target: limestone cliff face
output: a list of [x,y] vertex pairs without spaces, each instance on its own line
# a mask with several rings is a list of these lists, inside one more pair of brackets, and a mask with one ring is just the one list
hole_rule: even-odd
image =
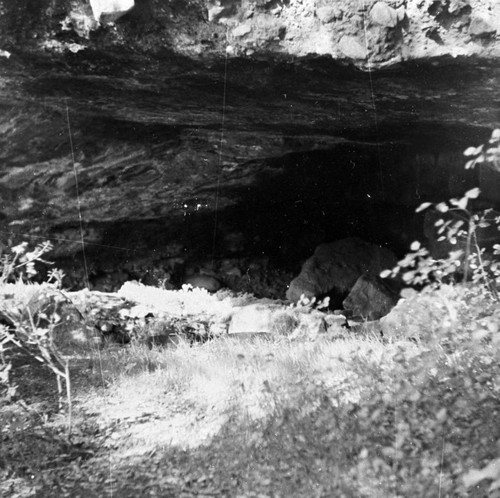
[[[468,187],[481,186],[483,201],[500,208],[498,171],[463,170],[463,149],[483,143],[499,125],[498,93],[500,86],[500,1],[491,0],[0,0],[0,245],[5,238],[54,241],[57,255],[69,257],[79,251],[84,238],[88,257],[133,260],[156,251],[157,257],[184,258],[184,247],[200,255],[257,254],[287,263],[311,254],[318,243],[354,236],[394,246],[402,252],[424,226],[413,214],[419,203],[461,195]],[[238,244],[227,243],[236,236]]]
[[500,2],[492,0],[134,0],[54,0],[0,0],[0,49],[5,50],[25,47],[58,50],[122,45],[155,51],[170,49],[180,54],[201,57],[220,55],[258,57],[326,55],[335,59],[350,61],[365,69],[372,69],[401,61],[450,55],[454,57],[476,55],[488,58],[500,55]]

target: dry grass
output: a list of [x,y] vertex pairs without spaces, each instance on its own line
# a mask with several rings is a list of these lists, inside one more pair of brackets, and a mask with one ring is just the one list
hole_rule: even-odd
[[[301,385],[313,383],[332,393],[332,401],[338,402],[337,389],[348,381],[350,359],[354,355],[362,361],[380,362],[386,348],[379,341],[351,339],[333,341],[296,342],[283,339],[273,341],[258,338],[248,342],[229,338],[223,338],[200,345],[191,346],[187,343],[181,343],[175,348],[148,348],[139,344],[126,349],[103,352],[100,362],[102,377],[108,387],[104,390],[97,390],[80,400],[82,410],[96,414],[98,424],[115,427],[113,437],[120,441],[120,452],[127,456],[153,453],[166,446],[184,449],[210,444],[211,438],[218,435],[225,425],[236,420],[242,429],[250,431],[253,424],[271,419],[282,409],[283,404],[294,404],[294,399],[301,396]],[[359,397],[354,386],[345,401],[355,401]],[[310,405],[306,408],[313,411],[315,406]],[[405,348],[415,348],[408,343]]]
[[[480,439],[493,434],[500,409],[489,379],[496,375],[491,346],[485,347],[481,340],[471,349],[464,339],[467,329],[461,334],[448,334],[444,347],[456,340],[456,352],[444,353],[438,343],[383,342],[374,334],[345,332],[344,337],[293,340],[287,336],[242,338],[224,336],[199,345],[181,341],[175,346],[150,348],[140,343],[94,351],[90,358],[73,358],[75,422],[73,448],[83,443],[88,452],[77,461],[59,444],[42,450],[53,456],[65,450],[70,456],[54,468],[29,453],[27,444],[20,445],[8,454],[34,460],[16,476],[16,489],[25,488],[25,496],[120,497],[153,496],[177,497],[206,496],[272,497],[333,496],[439,496],[465,496],[458,480],[465,468],[478,468],[491,457],[491,448]],[[65,422],[62,417],[49,416],[44,427],[55,431]],[[189,306],[203,307],[214,296],[203,296]],[[24,434],[20,432],[9,439],[13,443]],[[17,496],[4,486],[4,496]],[[480,425],[468,424],[470,420],[482,420]],[[474,447],[474,437],[482,443]],[[398,451],[406,458],[397,460]],[[444,447],[442,435],[448,438]]]

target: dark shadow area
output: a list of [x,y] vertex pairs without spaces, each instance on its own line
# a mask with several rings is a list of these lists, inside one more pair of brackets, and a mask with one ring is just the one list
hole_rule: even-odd
[[[249,168],[257,172],[254,183],[239,185],[238,181],[231,185],[221,184],[219,190],[195,191],[167,217],[160,215],[156,218],[118,220],[114,222],[86,223],[85,230],[95,230],[102,236],[97,245],[87,243],[86,254],[89,259],[108,260],[120,265],[138,259],[149,258],[153,261],[174,257],[207,261],[232,257],[268,257],[275,266],[285,269],[296,269],[314,250],[318,244],[348,237],[356,237],[387,247],[400,256],[406,253],[412,241],[423,240],[424,214],[415,214],[415,208],[425,201],[439,202],[479,185],[479,176],[476,170],[464,171],[461,138],[466,134],[472,143],[482,139],[483,130],[456,129],[437,129],[432,142],[433,130],[416,128],[413,143],[343,143],[331,149],[288,154],[279,158],[256,161]],[[165,129],[145,125],[133,130],[125,124],[114,122],[108,131],[101,123],[103,134],[126,140],[159,140]],[[216,212],[198,208],[204,202],[213,200],[215,195],[235,201],[233,205],[220,208]],[[241,237],[237,247],[228,245],[227,238]],[[179,245],[176,255],[169,253],[168,247],[173,244]],[[71,227],[54,226],[55,233],[69,227],[78,230],[77,224]],[[82,254],[74,258],[81,263]],[[436,142],[436,135],[443,140]]]

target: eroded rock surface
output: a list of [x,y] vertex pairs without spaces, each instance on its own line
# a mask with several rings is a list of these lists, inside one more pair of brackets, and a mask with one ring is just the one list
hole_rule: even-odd
[[[350,60],[366,69],[400,61],[448,55],[477,55],[495,57],[499,54],[500,5],[494,0],[344,0],[333,3],[326,0],[281,1],[241,0],[200,0],[164,2],[160,0],[118,1],[92,0],[89,5],[83,0],[40,1],[35,4],[26,1],[2,0],[0,6],[2,14],[0,43],[9,48],[14,41],[27,40],[36,47],[78,50],[71,35],[76,35],[81,46],[123,45],[156,51],[169,48],[180,54],[198,57],[220,55],[226,52],[232,56],[275,55],[304,56],[310,54],[331,56],[335,59]],[[117,21],[112,30],[100,31],[101,25]]]
[[350,238],[319,245],[312,256],[305,262],[299,275],[291,282],[286,294],[289,300],[296,302],[303,296],[307,298],[330,296],[333,306],[339,306],[344,298],[352,289],[361,275],[377,277],[382,270],[394,267],[397,262],[395,255],[387,249],[367,242],[357,238]]
[[[403,253],[414,239],[423,237],[424,221],[413,213],[420,203],[460,195],[468,188],[480,186],[486,203],[499,205],[498,173],[481,169],[464,172],[462,150],[485,141],[498,123],[497,98],[500,76],[497,65],[499,4],[485,0],[311,1],[138,1],[124,14],[131,2],[93,2],[69,0],[35,2],[0,0],[0,229],[6,245],[29,239],[33,242],[49,238],[55,243],[52,258],[70,275],[71,287],[91,286],[113,291],[129,278],[153,285],[168,281],[177,289],[191,261],[214,264],[221,284],[240,291],[264,287],[272,277],[282,282],[321,242],[356,236]],[[275,289],[262,295],[284,296]]]
[[375,276],[362,275],[358,279],[349,293],[347,297],[343,302],[343,306],[345,310],[350,310],[355,316],[360,317],[364,320],[376,320],[389,313],[396,304],[399,298],[398,290],[396,286],[392,286],[380,278]]

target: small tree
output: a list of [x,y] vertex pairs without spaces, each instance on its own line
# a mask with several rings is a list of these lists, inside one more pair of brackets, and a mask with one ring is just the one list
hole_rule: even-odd
[[35,263],[40,262],[47,264],[53,263],[46,261],[41,257],[52,249],[51,241],[47,241],[37,245],[33,251],[28,251],[28,243],[24,242],[11,248],[11,254],[3,254],[0,251],[0,284],[4,284],[11,280],[29,280],[37,274]]
[[[411,252],[399,262],[395,268],[382,272],[381,277],[401,277],[405,283],[412,285],[440,284],[445,279],[454,278],[458,270],[462,268],[462,282],[471,280],[484,288],[487,293],[498,302],[499,298],[498,287],[500,283],[500,263],[497,258],[500,254],[500,243],[493,244],[489,251],[482,245],[478,234],[479,230],[493,226],[500,231],[500,216],[491,209],[476,211],[470,207],[471,201],[478,198],[480,194],[479,188],[473,188],[465,193],[461,198],[452,198],[445,202],[436,203],[426,202],[417,207],[416,212],[432,209],[443,215],[434,224],[438,234],[438,241],[445,241],[458,248],[449,252],[448,257],[440,259],[433,258],[428,249],[424,247],[417,240],[410,246]],[[466,149],[464,155],[470,158],[465,165],[466,170],[473,168],[479,163],[500,172],[500,128],[493,131],[488,144]],[[444,217],[445,212],[453,216]],[[462,243],[460,248],[458,242]]]
[[[62,357],[53,341],[53,331],[62,318],[58,313],[59,304],[66,299],[60,292],[56,292],[60,286],[64,274],[57,270],[52,270],[48,276],[47,285],[37,289],[27,288],[30,295],[28,300],[19,304],[15,302],[10,306],[0,310],[0,318],[6,323],[0,324],[0,382],[7,387],[7,395],[10,399],[15,394],[15,387],[9,384],[9,375],[12,365],[5,357],[6,347],[11,344],[23,350],[48,367],[56,375],[59,397],[59,407],[62,408],[63,392],[61,380],[65,381],[68,412],[68,435],[71,430],[71,401],[69,368],[68,361]],[[47,242],[37,245],[33,251],[28,251],[28,242],[24,242],[11,249],[12,254],[3,254],[0,260],[0,285],[4,285],[13,280],[19,282],[26,283],[37,274],[35,263],[39,262],[52,264],[42,258],[52,247],[51,243]]]

